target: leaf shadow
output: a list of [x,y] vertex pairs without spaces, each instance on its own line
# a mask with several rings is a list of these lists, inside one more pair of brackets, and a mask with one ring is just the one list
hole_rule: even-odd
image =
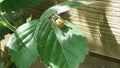
[[18,46],[19,45],[15,45],[17,46],[17,50],[20,50],[24,48],[22,47],[26,48],[28,47],[22,45],[27,45],[22,41],[25,40],[19,37],[21,36],[17,35],[19,34],[15,32],[14,34],[16,38],[19,38],[15,41],[17,42],[18,40],[18,44],[20,41],[20,45]]

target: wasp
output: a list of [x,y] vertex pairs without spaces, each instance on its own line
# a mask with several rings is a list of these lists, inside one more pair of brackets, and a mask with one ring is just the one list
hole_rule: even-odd
[[66,27],[64,21],[61,16],[57,15],[59,14],[55,14],[51,17],[53,22],[58,28],[64,29]]

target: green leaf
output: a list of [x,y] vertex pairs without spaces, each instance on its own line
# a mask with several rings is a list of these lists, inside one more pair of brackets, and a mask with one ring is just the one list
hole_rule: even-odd
[[77,8],[77,7],[85,5],[92,4],[93,2],[79,1],[68,1],[61,3],[54,6],[45,11],[40,18],[42,20],[48,18],[54,14],[57,13],[59,14],[67,11],[73,8]]
[[23,0],[25,1],[21,0],[4,0],[1,4],[2,11],[5,11],[9,12],[13,10],[19,10],[19,9],[28,7],[39,3],[45,0]]
[[[65,63],[64,68],[77,68],[79,64],[79,62],[83,62],[86,55],[88,54],[87,41],[84,35],[80,30],[81,29],[79,29],[75,26],[69,22],[67,21],[63,22],[66,24],[67,28],[63,29],[63,30],[58,28],[55,26],[53,26],[55,33],[59,42],[61,46],[62,51],[64,55],[65,58],[66,56],[65,61],[66,59],[66,65]],[[61,61],[63,59],[62,57]]]
[[[77,28],[71,24],[66,24],[66,25],[71,28],[67,28],[68,31],[64,30],[67,32],[62,31],[61,32],[59,31],[57,32],[58,29],[56,27],[52,27],[51,25],[52,23],[50,19],[49,21],[49,17],[53,14],[57,12],[58,14],[59,12],[61,13],[76,7],[79,6],[79,5],[72,5],[79,1],[68,1],[68,2],[57,5],[55,5],[60,7],[59,8],[55,7],[55,6],[49,9],[40,17],[40,22],[38,20],[32,21],[23,25],[19,28],[17,30],[12,36],[9,41],[7,46],[10,48],[10,54],[12,55],[12,59],[16,64],[18,66],[21,68],[28,68],[28,66],[36,59],[37,53],[37,49],[43,62],[49,66],[55,68],[76,68],[81,60],[82,62],[84,58],[87,53],[86,42],[85,37],[80,33],[76,31],[75,31]],[[64,10],[59,10],[61,5],[61,7],[63,7],[69,6],[63,11]],[[60,39],[58,36],[64,37],[67,40]],[[59,34],[57,33],[62,33],[63,32],[63,35]],[[82,2],[80,2],[80,5],[81,5]],[[37,48],[36,50],[36,46],[37,44]],[[39,22],[39,24],[37,23]],[[37,25],[37,29],[36,27]],[[73,2],[75,3],[72,3]],[[79,40],[81,41],[78,41]],[[69,44],[70,43],[72,44]]]
[[34,60],[35,62],[38,53],[37,50],[36,42],[33,37],[35,28],[36,28],[36,26],[39,22],[39,20],[34,20],[32,21],[27,23],[19,27],[14,33],[10,39],[7,45],[9,48],[10,53],[12,56],[13,63],[14,61],[18,67],[19,66],[21,68],[28,68],[28,65],[29,67]]
[[61,13],[69,10],[73,8],[75,8],[79,6],[90,4],[92,2],[75,1],[67,1],[69,2],[64,2],[50,8],[46,11],[44,12],[40,18],[40,19],[42,22],[42,23],[38,25],[35,34],[37,42],[37,48],[40,55],[41,59],[43,63],[47,64],[48,67],[55,68],[77,68],[79,64],[80,61],[81,63],[84,59],[86,55],[87,53],[88,55],[87,42],[85,37],[80,31],[80,30],[73,25],[69,23],[66,20],[66,24],[67,28],[62,30],[59,29],[54,26],[52,28],[51,24],[52,24],[51,20],[49,20],[49,16],[50,18],[53,14],[57,13],[59,14]]
[[81,33],[79,29],[72,24],[71,24],[68,22],[66,22],[66,24],[67,28],[63,30],[58,29],[56,26],[53,26],[53,30],[51,24],[52,23],[49,19],[45,19],[42,24],[39,24],[39,27],[38,25],[35,33],[37,34],[35,35],[37,40],[37,48],[40,55],[41,59],[43,62],[44,63],[48,65],[48,67],[55,68],[77,68],[79,64],[80,61],[81,63],[84,59],[86,55],[87,53],[88,55],[87,42],[85,36]]

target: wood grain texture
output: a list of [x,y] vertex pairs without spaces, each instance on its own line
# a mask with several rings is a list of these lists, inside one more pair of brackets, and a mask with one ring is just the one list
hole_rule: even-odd
[[[78,9],[74,9],[74,10],[68,12],[69,15],[64,16],[66,20],[67,19],[70,20],[70,21],[78,27],[79,27],[81,31],[85,34],[88,40],[88,43],[90,52],[91,52],[99,54],[110,57],[120,60],[120,33],[119,35],[120,31],[120,1],[118,0],[99,0],[101,1],[96,0],[96,1],[94,0],[95,3],[91,5],[80,7]],[[85,1],[94,1],[92,0],[82,0]],[[64,13],[63,15],[65,15]]]
[[[79,27],[82,32],[86,35],[88,41],[89,51],[95,53],[109,57],[111,57],[120,60],[120,0],[82,0],[85,1],[90,1],[95,2],[91,5],[85,6],[80,7],[76,9],[74,9],[62,15],[62,17],[70,21],[78,27]],[[33,16],[33,18],[39,18],[42,13],[48,8],[53,5],[54,5],[59,2],[55,1],[56,2],[50,1],[43,3],[41,3],[33,7],[29,8],[22,12],[26,14],[26,16],[30,14],[34,15]],[[60,1],[62,0],[58,0]]]
[[115,58],[120,60],[120,33],[119,35],[120,31],[120,1],[116,0],[115,2],[115,0],[111,1],[105,0],[103,1],[98,1],[91,5],[78,8],[79,9],[75,9],[71,11],[69,11],[70,16],[69,19],[69,20],[79,27],[85,34],[88,40],[89,48],[90,52],[92,52],[103,55],[110,57]]

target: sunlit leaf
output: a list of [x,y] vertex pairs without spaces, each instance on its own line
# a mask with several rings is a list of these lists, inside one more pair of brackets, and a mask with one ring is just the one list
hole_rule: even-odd
[[[83,62],[86,55],[88,54],[87,41],[84,35],[80,30],[80,29],[75,26],[69,22],[67,21],[63,22],[65,23],[67,27],[66,28],[62,30],[58,28],[55,26],[53,26],[54,28],[55,33],[59,42],[61,46],[62,51],[64,55],[66,58],[65,57],[66,62],[67,63],[63,65],[65,66],[61,68],[77,68],[80,62]],[[63,59],[62,57],[61,60]],[[61,63],[62,65],[62,62]]]
[[[37,49],[39,53],[42,61],[44,63],[48,66],[46,67],[57,68],[77,68],[79,63],[83,61],[85,56],[88,52],[86,39],[82,33],[81,34],[80,30],[73,25],[66,21],[66,24],[67,28],[62,30],[57,28],[57,27],[53,25],[51,19],[48,18],[55,13],[61,13],[70,10],[71,8],[75,8],[79,6],[86,5],[88,5],[85,2],[81,1],[67,1],[69,2],[65,2],[52,7],[43,13],[41,17],[40,18],[40,22],[37,20],[32,21],[29,23],[25,23],[27,24],[23,25],[19,28],[17,30],[12,36],[7,45],[10,49],[10,54],[12,55],[12,59],[16,64],[18,66],[21,68],[28,68],[28,66],[36,59],[37,53]],[[65,8],[64,10],[60,10],[61,7],[61,9]]]
[[36,32],[37,46],[38,51],[43,62],[44,63],[48,65],[48,67],[57,68],[77,68],[79,64],[79,62],[83,62],[83,61],[85,57],[87,53],[88,55],[87,43],[86,39],[82,33],[81,33],[79,29],[72,24],[71,24],[68,22],[66,22],[67,28],[65,30],[61,30],[54,26],[52,30],[51,22],[52,23],[51,21],[46,19],[46,20],[42,21],[44,22],[38,26]]
[[10,39],[7,45],[9,48],[10,54],[12,55],[12,59],[15,63],[15,64],[21,68],[28,68],[28,65],[29,67],[34,60],[35,62],[38,52],[37,54],[37,50],[36,47],[37,49],[36,43],[33,37],[35,28],[36,28],[36,26],[39,22],[39,20],[34,20],[32,21],[27,23],[19,27],[14,33]]
[[46,67],[55,68],[77,68],[79,64],[79,62],[83,62],[83,61],[85,57],[87,53],[88,55],[87,42],[85,36],[82,34],[78,28],[66,21],[66,24],[67,28],[62,30],[63,29],[60,29],[55,26],[52,27],[52,21],[48,18],[50,17],[54,14],[57,13],[58,13],[58,14],[69,10],[73,8],[75,8],[79,6],[90,4],[90,2],[78,1],[67,1],[69,2],[64,2],[50,8],[44,12],[40,18],[40,19],[42,23],[38,25],[36,31],[35,29],[35,34],[37,42],[37,48],[41,58],[42,62],[46,64],[48,66]]

